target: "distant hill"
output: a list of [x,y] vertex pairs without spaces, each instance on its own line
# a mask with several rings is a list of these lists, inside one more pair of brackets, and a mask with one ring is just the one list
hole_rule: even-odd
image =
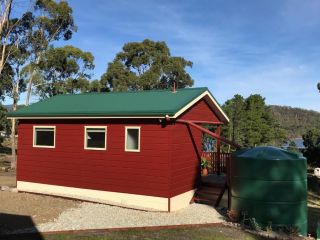
[[284,106],[270,105],[271,109],[274,116],[280,124],[282,128],[286,130],[290,139],[297,138],[301,137],[308,129],[316,128],[320,128],[320,112],[298,108],[288,107],[289,106]]

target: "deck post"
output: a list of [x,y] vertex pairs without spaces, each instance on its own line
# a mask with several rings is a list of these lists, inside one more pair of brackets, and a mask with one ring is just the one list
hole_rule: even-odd
[[[220,175],[221,171],[221,148],[220,150],[221,146],[221,142],[219,138],[216,140],[217,156],[217,174]],[[216,134],[220,137],[221,131],[221,125],[219,125],[216,130]]]

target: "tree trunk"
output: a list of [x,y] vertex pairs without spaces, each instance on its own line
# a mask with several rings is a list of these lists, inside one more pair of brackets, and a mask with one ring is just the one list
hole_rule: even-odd
[[6,53],[5,55],[6,50],[8,35],[8,33],[5,33],[5,30],[7,30],[10,16],[12,5],[12,0],[4,0],[6,1],[1,1],[0,5],[1,9],[0,16],[0,34],[2,46],[1,52],[0,65],[0,74],[1,74],[5,65],[6,61]]
[[[14,118],[12,119],[11,120],[11,153],[12,157],[11,162],[11,168],[14,169],[16,168],[16,137],[15,139],[16,131],[16,119]],[[12,89],[13,105],[12,109],[14,112],[17,108],[17,106],[19,98],[19,81],[20,77],[19,66],[16,70],[17,74],[17,79],[16,83],[13,83]]]
[[14,169],[16,168],[16,146],[15,129],[16,121],[15,119],[11,119],[11,126],[12,124],[11,129],[11,152],[12,150],[11,155],[12,155],[11,160],[11,168]]
[[33,77],[33,73],[32,73],[29,79],[29,81],[27,91],[26,101],[25,105],[28,106],[30,101],[30,99],[32,88]]
[[[25,105],[28,106],[30,102],[30,100],[32,89],[33,79],[36,73],[36,71],[37,70],[33,69],[32,74],[30,76],[28,84],[27,92],[26,101]],[[36,59],[35,64],[37,67],[40,62],[41,54],[42,53],[40,53]]]
[[[16,130],[16,119],[12,118],[14,119],[11,119],[11,157],[11,168],[14,169],[16,168],[16,139],[15,137],[16,133],[15,128]],[[14,99],[13,104],[13,111],[15,111],[17,107],[17,101],[18,100]]]

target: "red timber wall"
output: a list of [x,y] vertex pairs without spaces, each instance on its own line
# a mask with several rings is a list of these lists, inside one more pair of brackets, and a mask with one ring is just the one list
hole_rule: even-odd
[[[162,127],[158,120],[112,120],[102,119],[98,120],[89,119],[85,120],[19,120],[19,127],[18,155],[17,170],[17,181],[23,181],[71,187],[153,196],[164,197],[169,197],[170,193],[169,186],[170,173],[169,164],[169,128],[173,126]],[[84,127],[89,125],[100,126],[107,126],[107,150],[84,150]],[[56,144],[55,148],[37,148],[32,146],[33,140],[33,125],[49,125],[56,126]],[[140,152],[125,152],[125,126],[141,126]]]
[[[172,136],[170,145],[172,150],[171,155],[171,169],[172,169],[170,189],[171,189],[171,197],[191,190],[197,188],[200,183],[201,177],[201,169],[200,165],[201,157],[201,147],[202,132],[185,124],[177,123],[169,130],[171,131],[170,135]],[[188,120],[211,121],[219,121],[219,119],[206,102],[204,99],[199,101],[191,108],[178,118]]]

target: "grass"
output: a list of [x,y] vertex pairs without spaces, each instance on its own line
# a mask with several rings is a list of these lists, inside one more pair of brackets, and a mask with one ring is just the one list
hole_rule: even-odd
[[29,238],[26,236],[22,238],[5,238],[11,240],[22,239],[27,240],[31,239],[52,240],[74,240],[78,239],[83,240],[111,240],[115,239],[120,240],[127,240],[129,239],[146,240],[152,239],[165,240],[169,239],[180,240],[231,240],[235,239],[242,240],[264,240],[268,238],[259,237],[243,231],[239,229],[231,227],[201,227],[195,228],[188,227],[184,228],[173,229],[151,230],[128,230],[100,232],[96,233],[65,234],[36,236],[34,235]]
[[320,189],[318,181],[318,179],[314,176],[309,175],[308,178],[308,191],[309,189],[308,196],[308,233],[312,234],[314,237],[315,235],[318,221],[319,223],[320,221]]

